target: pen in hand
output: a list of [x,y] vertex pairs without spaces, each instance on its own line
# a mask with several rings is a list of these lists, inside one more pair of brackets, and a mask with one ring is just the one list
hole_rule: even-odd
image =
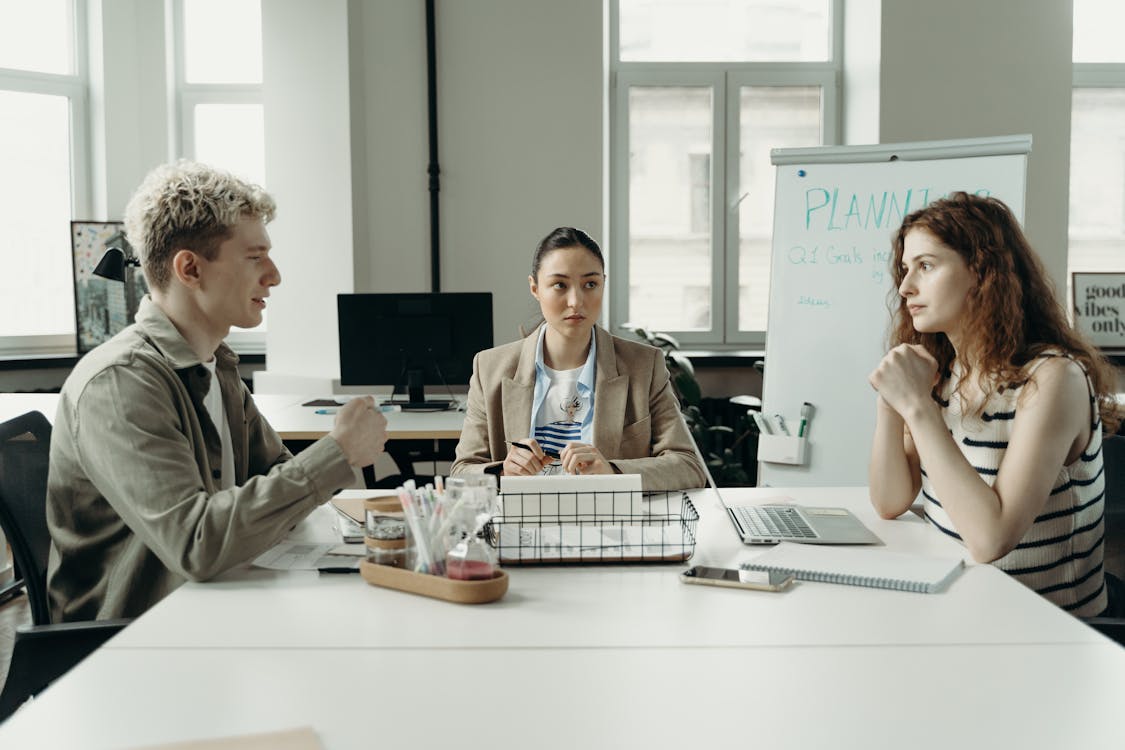
[[[401,406],[396,404],[378,404],[374,407],[376,411],[384,413],[399,412],[401,411]],[[339,409],[337,408],[318,408],[314,413],[318,415],[333,415],[338,413]]]
[[[530,452],[534,453],[533,449],[529,446],[523,443],[515,441],[510,441],[510,444],[514,447]],[[542,448],[543,453],[548,457],[553,459],[557,459],[560,457],[558,452],[546,448]]]

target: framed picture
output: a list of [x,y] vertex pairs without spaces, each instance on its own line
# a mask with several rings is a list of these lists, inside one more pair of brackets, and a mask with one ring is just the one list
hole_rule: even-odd
[[143,276],[135,265],[125,263],[125,281],[115,281],[94,275],[93,271],[109,247],[121,249],[126,258],[135,258],[134,254],[125,237],[124,224],[118,221],[105,222],[71,221],[71,231],[76,323],[76,352],[81,355],[107,340],[132,322],[140,299],[148,292]]
[[1115,350],[1125,350],[1125,272],[1073,272],[1072,277],[1072,296],[1074,308],[1074,319],[1076,328],[1088,337],[1092,343],[1102,349]]

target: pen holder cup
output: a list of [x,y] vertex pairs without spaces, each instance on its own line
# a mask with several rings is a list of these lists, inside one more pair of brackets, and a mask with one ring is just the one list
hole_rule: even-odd
[[410,560],[411,546],[401,502],[396,496],[384,496],[364,500],[365,520],[365,543],[367,550],[366,560],[370,563],[400,568],[406,567]]
[[806,463],[808,444],[807,438],[791,436],[763,434],[759,436],[757,457],[759,461],[765,462],[798,465],[802,465]]

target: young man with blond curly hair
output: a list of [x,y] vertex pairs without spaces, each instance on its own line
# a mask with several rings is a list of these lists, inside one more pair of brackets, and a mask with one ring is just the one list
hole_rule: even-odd
[[134,324],[81,359],[63,387],[52,436],[46,517],[53,538],[47,579],[54,621],[119,618],[139,615],[187,580],[206,580],[249,560],[276,543],[293,525],[354,480],[354,468],[372,464],[386,443],[385,420],[369,398],[352,400],[338,412],[332,432],[294,457],[257,409],[237,370],[237,356],[222,342],[232,327],[251,328],[259,324],[271,290],[281,282],[266,228],[276,209],[269,194],[228,174],[197,163],[181,162],[153,170],[130,200],[124,217],[129,240],[139,253],[151,294],[142,300]]

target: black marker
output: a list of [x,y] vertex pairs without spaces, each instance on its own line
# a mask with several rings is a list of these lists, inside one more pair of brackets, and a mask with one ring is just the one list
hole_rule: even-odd
[[[514,447],[530,452],[534,452],[530,446],[516,441],[511,441],[510,444]],[[560,457],[559,453],[547,448],[543,448],[543,453],[548,457],[554,459],[559,459]]]

